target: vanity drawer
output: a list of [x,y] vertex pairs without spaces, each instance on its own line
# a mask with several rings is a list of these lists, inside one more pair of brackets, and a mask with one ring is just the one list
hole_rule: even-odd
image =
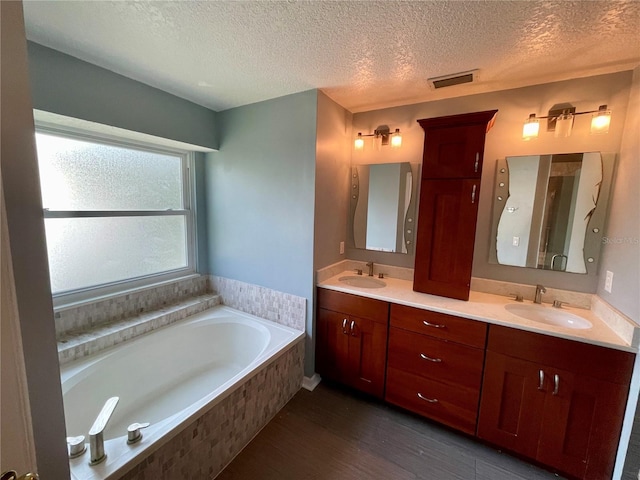
[[387,324],[388,322],[389,303],[382,301],[345,293],[329,290],[322,288],[317,288],[317,303],[318,307],[370,320]]
[[629,384],[635,356],[631,353],[604,347],[527,331],[506,327],[491,325],[489,330],[487,350],[545,365],[549,365],[578,374],[614,383],[625,385]]
[[396,405],[418,414],[432,419],[472,435],[475,434],[476,428],[479,397],[479,390],[453,386],[428,379],[389,367],[387,373],[386,393],[385,400]]
[[388,366],[409,373],[426,378],[430,378],[444,383],[476,389],[480,389],[483,368],[484,350],[450,342],[392,327],[389,332],[388,357]]
[[396,327],[422,334],[479,348],[484,348],[486,343],[487,324],[482,322],[416,308],[391,303],[390,325]]

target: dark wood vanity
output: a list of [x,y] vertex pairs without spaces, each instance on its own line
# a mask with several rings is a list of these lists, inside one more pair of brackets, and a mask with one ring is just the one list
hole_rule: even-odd
[[572,478],[602,480],[611,477],[628,393],[634,358],[632,353],[468,319],[326,289],[317,288],[317,371],[322,377],[337,381],[492,444],[536,461]]

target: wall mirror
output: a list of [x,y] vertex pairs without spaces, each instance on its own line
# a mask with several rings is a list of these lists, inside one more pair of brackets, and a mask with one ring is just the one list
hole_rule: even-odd
[[352,166],[350,182],[350,208],[351,230],[354,248],[395,253],[413,253],[415,230],[416,177],[419,166],[406,162],[402,163],[371,164]]
[[615,155],[596,152],[582,153],[516,156],[498,160],[494,188],[491,263],[581,274],[596,274],[601,247],[613,174]]

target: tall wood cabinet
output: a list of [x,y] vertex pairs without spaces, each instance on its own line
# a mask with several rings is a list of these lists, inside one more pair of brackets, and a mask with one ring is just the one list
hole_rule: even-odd
[[414,290],[468,301],[469,293],[484,150],[485,135],[493,123],[497,110],[419,120],[425,134],[414,275]]
[[373,299],[322,289],[317,289],[317,329],[316,369],[321,376],[345,384],[382,399],[384,391],[387,345],[389,303]]
[[523,455],[577,478],[597,480],[611,478],[629,386],[629,381],[633,364],[633,354],[558,338],[491,325],[489,331],[478,427],[478,436],[492,443]]

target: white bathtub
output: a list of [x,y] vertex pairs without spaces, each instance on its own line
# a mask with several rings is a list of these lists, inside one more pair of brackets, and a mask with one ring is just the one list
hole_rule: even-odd
[[[105,430],[105,451],[108,459],[98,465],[89,467],[89,452],[78,458],[70,460],[73,478],[80,480],[116,478],[150,452],[152,445],[162,443],[183,425],[209,409],[241,385],[243,381],[302,337],[305,333],[223,306],[212,309],[97,354],[66,365],[61,370],[61,374],[67,432],[69,436],[84,435],[88,438],[87,433],[108,397],[119,396],[120,400]],[[127,446],[127,426],[135,422],[150,422],[151,426],[142,430],[143,438],[139,443]]]

